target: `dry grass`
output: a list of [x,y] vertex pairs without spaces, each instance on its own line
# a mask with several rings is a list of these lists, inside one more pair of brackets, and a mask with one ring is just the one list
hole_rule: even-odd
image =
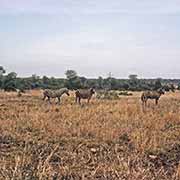
[[61,180],[80,179],[127,179],[138,180],[142,179],[146,180],[155,179],[180,179],[180,167],[179,163],[180,157],[180,92],[172,93],[168,93],[160,99],[160,104],[156,108],[152,102],[149,102],[149,107],[144,111],[142,110],[139,93],[134,93],[134,95],[129,97],[123,97],[118,100],[101,100],[93,99],[89,105],[84,102],[82,106],[75,105],[73,95],[69,98],[64,96],[60,106],[55,104],[51,105],[41,100],[41,91],[32,91],[18,98],[15,93],[8,93],[0,92],[0,179],[63,179]]

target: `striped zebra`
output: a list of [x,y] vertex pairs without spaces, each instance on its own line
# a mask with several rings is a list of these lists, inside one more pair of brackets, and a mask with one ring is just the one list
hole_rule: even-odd
[[51,103],[50,100],[52,98],[58,98],[58,104],[60,104],[60,99],[63,94],[67,94],[69,97],[70,93],[69,95],[69,90],[67,88],[63,88],[58,90],[53,90],[45,89],[43,92],[43,96],[44,94],[43,100],[45,100],[47,96],[49,103]]
[[161,95],[165,94],[165,91],[162,89],[160,89],[156,91],[146,91],[142,93],[141,98],[141,99],[143,106],[146,106],[147,104],[147,100],[150,99],[154,99],[155,100],[155,104],[158,105],[158,102],[161,96]]
[[76,104],[78,102],[80,105],[81,103],[81,99],[87,99],[89,104],[90,99],[92,98],[93,94],[95,94],[95,91],[92,87],[91,89],[85,90],[77,90],[75,93],[76,99],[75,100]]

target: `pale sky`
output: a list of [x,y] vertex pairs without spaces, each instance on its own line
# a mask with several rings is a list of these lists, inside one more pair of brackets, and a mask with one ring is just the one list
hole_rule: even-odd
[[0,0],[0,65],[4,66],[8,71],[13,71],[17,72],[19,76],[31,76],[32,74],[62,77],[67,69],[73,69],[77,71],[79,75],[90,77],[107,76],[108,72],[112,73],[114,77],[124,78],[131,74],[137,74],[141,77],[149,78],[152,77],[175,78],[180,78],[180,0],[83,0]]

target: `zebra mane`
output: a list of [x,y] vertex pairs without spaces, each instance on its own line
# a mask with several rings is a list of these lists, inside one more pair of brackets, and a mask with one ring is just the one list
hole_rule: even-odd
[[69,90],[66,88],[62,88],[57,91],[63,92],[67,92]]

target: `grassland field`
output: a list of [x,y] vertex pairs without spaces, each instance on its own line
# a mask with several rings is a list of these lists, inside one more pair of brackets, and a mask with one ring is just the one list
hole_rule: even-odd
[[148,101],[148,107],[143,110],[140,99],[141,92],[133,92],[133,96],[123,96],[116,100],[99,100],[94,97],[88,105],[84,99],[81,106],[75,103],[73,91],[70,97],[64,95],[61,100],[61,105],[57,105],[53,99],[51,106],[48,102],[42,102],[42,92],[39,90],[28,91],[28,92],[21,97],[17,97],[17,93],[0,92],[0,179],[4,180],[19,180],[24,179],[31,180],[42,180],[46,179],[61,180],[84,180],[88,179],[109,180],[119,179],[130,180],[156,180],[176,180],[180,179],[180,92],[171,93],[167,93],[161,97],[158,106],[155,106],[153,101]]

